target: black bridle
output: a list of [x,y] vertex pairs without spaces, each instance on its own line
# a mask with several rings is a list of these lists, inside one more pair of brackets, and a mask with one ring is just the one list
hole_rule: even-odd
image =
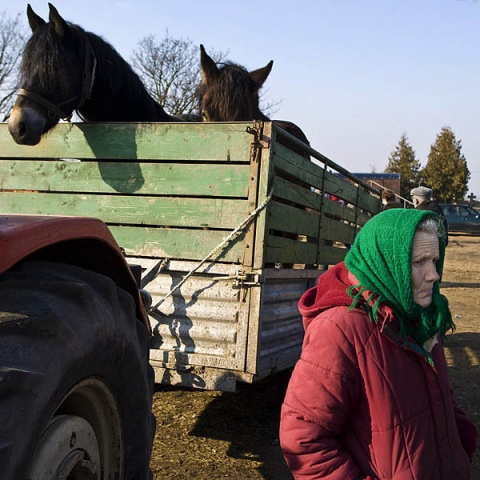
[[[91,92],[94,84],[97,61],[90,43],[86,37],[85,39],[85,53],[84,70],[82,78],[82,87],[80,95],[77,95],[55,105],[50,101],[35,93],[22,88],[18,91],[18,95],[28,98],[41,105],[47,109],[47,116],[52,120],[57,117],[70,122],[74,110],[77,110],[83,106],[86,101],[91,98]],[[71,113],[66,113],[60,108],[73,102],[78,98],[80,99],[77,105],[73,107]]]

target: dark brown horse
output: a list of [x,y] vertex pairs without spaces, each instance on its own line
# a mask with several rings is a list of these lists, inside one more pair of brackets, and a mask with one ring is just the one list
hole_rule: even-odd
[[[264,67],[249,72],[245,67],[229,62],[219,67],[215,62],[206,52],[204,46],[200,44],[201,58],[201,76],[202,80],[199,90],[199,105],[201,113],[205,121],[242,121],[259,120],[270,121],[268,117],[262,113],[259,107],[259,92],[271,71],[273,64],[272,60]],[[308,145],[308,139],[300,128],[291,122],[280,120],[273,120],[276,124]]]
[[138,76],[114,48],[97,35],[87,32],[77,25],[65,21],[54,6],[49,3],[49,23],[45,22],[28,4],[27,15],[32,34],[25,47],[20,68],[21,87],[8,122],[8,128],[14,140],[19,144],[34,145],[40,141],[41,136],[57,124],[60,119],[70,119],[74,111],[86,121],[141,121],[170,122],[179,120],[167,114],[163,109],[149,94]]

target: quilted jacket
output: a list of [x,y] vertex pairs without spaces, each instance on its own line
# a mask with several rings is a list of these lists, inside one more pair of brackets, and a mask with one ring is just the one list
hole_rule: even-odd
[[407,343],[402,340],[393,312],[385,305],[381,306],[378,325],[370,321],[364,308],[348,309],[353,299],[345,293],[347,287],[354,284],[354,279],[342,262],[321,276],[317,286],[307,291],[300,300],[299,308],[304,320],[305,335],[301,357],[293,371],[281,412],[280,441],[284,457],[295,479],[355,480],[359,479],[430,480],[469,480],[471,460],[476,447],[477,431],[455,400],[451,391],[442,343],[433,346],[432,355],[434,362],[433,367],[413,341]]

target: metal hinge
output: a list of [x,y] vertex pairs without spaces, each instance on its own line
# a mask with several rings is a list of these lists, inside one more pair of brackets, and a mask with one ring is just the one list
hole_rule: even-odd
[[254,140],[252,144],[253,148],[251,153],[251,157],[254,158],[256,155],[256,149],[261,148],[269,148],[270,144],[270,139],[265,137],[263,134],[263,123],[264,122],[260,121],[255,122],[253,127],[248,126],[246,129],[246,132],[254,136]]

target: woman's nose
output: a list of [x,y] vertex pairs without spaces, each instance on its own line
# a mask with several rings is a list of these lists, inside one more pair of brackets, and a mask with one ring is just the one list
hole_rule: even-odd
[[433,265],[429,270],[427,277],[428,280],[434,282],[439,280],[440,278],[440,276],[437,271],[435,265]]

